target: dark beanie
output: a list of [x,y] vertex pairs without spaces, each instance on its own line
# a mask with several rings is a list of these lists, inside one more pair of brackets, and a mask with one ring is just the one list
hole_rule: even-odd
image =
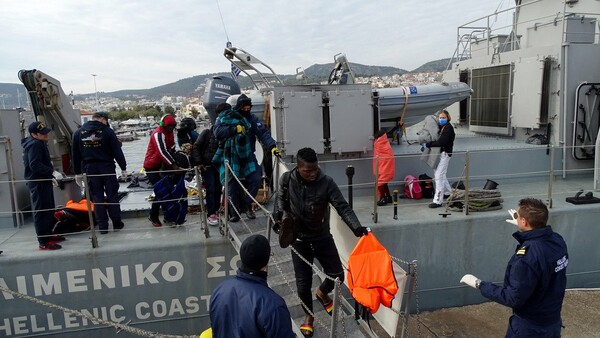
[[218,104],[215,109],[215,112],[217,115],[226,110],[231,109],[231,105],[223,102]]
[[267,265],[270,257],[270,244],[266,237],[259,235],[252,235],[244,240],[240,248],[240,255],[242,263],[242,268],[253,271],[258,271]]
[[245,106],[251,106],[252,104],[252,103],[251,99],[244,94],[242,94],[238,97],[236,105],[235,110],[239,111],[240,110]]

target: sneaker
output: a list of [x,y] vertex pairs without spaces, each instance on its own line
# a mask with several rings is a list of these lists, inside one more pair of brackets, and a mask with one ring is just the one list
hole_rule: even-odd
[[230,216],[229,219],[230,222],[235,223],[239,221],[240,219],[240,217],[236,215],[232,215],[234,216]]
[[388,203],[386,197],[383,197],[379,200],[378,200],[376,204],[379,206],[384,206]]
[[431,203],[430,205],[429,203],[429,208],[438,208],[442,206],[441,204],[435,203]]
[[218,225],[218,218],[216,214],[211,214],[207,219],[208,226],[209,225],[214,226]]
[[108,234],[108,229],[101,229],[99,230],[100,234],[104,235],[107,234]]
[[393,197],[390,195],[386,195],[388,196],[385,196],[386,203],[393,203]]
[[62,246],[58,244],[50,242],[46,243],[40,243],[39,246],[39,250],[57,250],[62,248]]
[[255,219],[256,219],[256,215],[254,211],[250,208],[246,213],[247,218],[252,220]]
[[153,227],[161,227],[162,225],[162,224],[158,217],[156,217],[150,216],[149,219]]

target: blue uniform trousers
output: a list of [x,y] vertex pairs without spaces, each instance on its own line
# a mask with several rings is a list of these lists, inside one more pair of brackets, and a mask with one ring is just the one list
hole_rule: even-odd
[[94,163],[89,163],[84,166],[88,177],[89,188],[92,201],[94,204],[94,213],[97,225],[100,230],[108,230],[108,219],[109,215],[113,223],[113,228],[118,229],[123,227],[121,216],[120,202],[118,196],[119,183],[116,176],[114,163],[105,163],[98,162]]
[[49,242],[49,237],[52,233],[53,228],[56,222],[54,215],[54,211],[55,205],[53,193],[53,188],[51,180],[46,181],[31,181],[27,183],[30,193],[32,205],[34,224],[38,238],[38,242],[41,244],[45,244]]
[[561,335],[561,323],[559,322],[551,325],[539,326],[541,325],[536,325],[516,315],[512,315],[509,320],[509,323],[506,335],[507,338],[524,338],[528,337],[551,338],[559,338]]

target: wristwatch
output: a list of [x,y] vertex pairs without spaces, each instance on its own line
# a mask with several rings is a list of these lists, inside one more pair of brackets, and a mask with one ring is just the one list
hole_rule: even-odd
[[477,279],[475,283],[475,287],[478,289],[480,288],[481,280],[479,279]]

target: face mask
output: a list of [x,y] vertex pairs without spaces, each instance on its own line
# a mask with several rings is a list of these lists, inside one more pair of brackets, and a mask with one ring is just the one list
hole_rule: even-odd
[[448,121],[447,120],[447,119],[440,118],[438,121],[439,125],[442,126],[446,125]]

